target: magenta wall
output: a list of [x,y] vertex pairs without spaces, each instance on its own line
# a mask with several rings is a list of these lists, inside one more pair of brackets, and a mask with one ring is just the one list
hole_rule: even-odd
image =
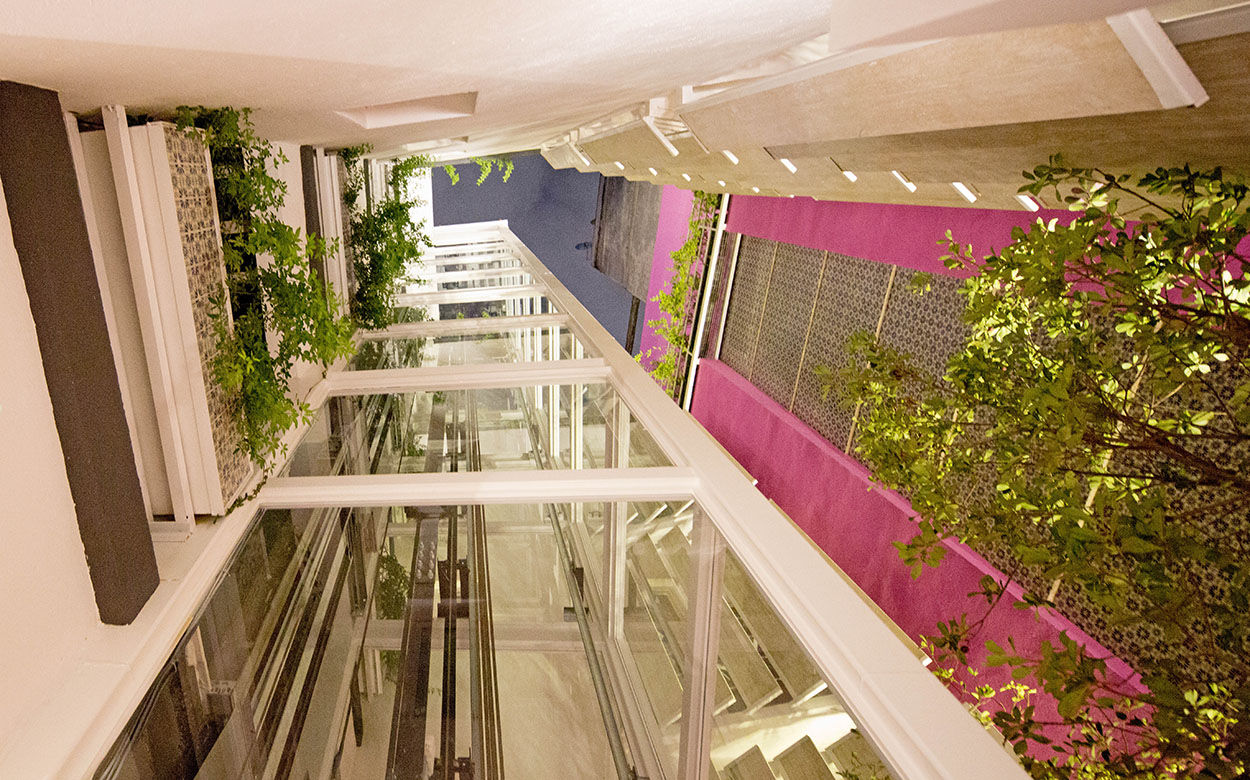
[[[645,355],[650,348],[657,347],[657,355],[667,349],[667,343],[659,337],[648,323],[661,317],[658,305],[653,299],[659,292],[667,290],[672,278],[672,268],[671,253],[680,248],[686,239],[693,207],[693,192],[666,185],[661,193],[660,212],[653,253],[652,266],[648,295],[645,305],[645,323],[641,330],[639,345],[641,354]],[[650,364],[644,361],[644,367],[651,368]]]
[[779,198],[759,196],[732,196],[727,223],[728,231],[819,249],[923,271],[953,275],[939,260],[945,251],[938,244],[949,228],[957,241],[972,245],[979,258],[1009,243],[1011,227],[1032,225],[1039,217],[1072,220],[1072,212],[1049,210],[1038,212],[820,201],[809,198]]
[[[873,484],[865,467],[833,446],[811,428],[726,365],[716,360],[701,360],[693,397],[692,414],[756,480],[760,491],[773,501],[917,643],[922,635],[937,634],[937,624],[966,613],[974,620],[985,612],[984,599],[968,595],[980,589],[980,579],[987,574],[1003,583],[1005,576],[964,544],[948,541],[946,557],[939,567],[927,569],[914,580],[892,544],[915,536],[914,513],[909,503],[896,493]],[[1058,645],[1060,632],[1083,644],[1096,657],[1106,657],[1111,678],[1118,682],[1135,678],[1132,669],[1059,613],[1043,609],[1041,620],[1030,610],[1019,610],[1004,602],[991,614],[979,639],[1004,642],[1011,636],[1022,654],[1033,654],[1044,640]],[[983,641],[969,655],[971,665],[983,669],[986,654]],[[1007,680],[1001,670],[985,672],[979,681],[999,685]],[[1014,584],[1007,590],[1017,601],[1023,593]]]

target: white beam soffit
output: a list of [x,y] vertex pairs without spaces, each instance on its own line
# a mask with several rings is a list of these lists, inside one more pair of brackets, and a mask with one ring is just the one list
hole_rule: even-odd
[[475,114],[478,92],[467,92],[433,96],[335,111],[338,115],[350,120],[366,129],[372,129],[466,117]]
[[675,462],[688,463],[697,472],[699,486],[695,496],[737,556],[844,701],[861,730],[876,744],[899,778],[947,778],[963,780],[1008,780],[1028,777],[1022,768],[915,656],[808,537],[765,497],[705,429],[675,404],[538,259],[504,227],[499,228],[537,278],[548,286],[548,297],[572,317],[580,337],[613,368],[614,385],[644,427]]
[[1050,0],[1041,3],[1031,0],[885,0],[869,3],[857,0],[832,0],[829,45],[831,51],[852,50],[871,44],[888,44],[923,41],[1037,26],[1090,21],[1143,7],[1143,0]]
[[575,360],[539,361],[525,363],[422,367],[418,368],[344,371],[330,373],[325,380],[328,394],[334,396],[475,388],[489,388],[606,382],[611,379],[612,372],[600,357]]
[[424,506],[481,504],[521,504],[616,501],[663,501],[684,499],[694,494],[699,479],[692,469],[681,467],[655,467],[649,468],[555,470],[546,471],[518,470],[472,472],[273,478],[264,488],[260,501],[265,508]]

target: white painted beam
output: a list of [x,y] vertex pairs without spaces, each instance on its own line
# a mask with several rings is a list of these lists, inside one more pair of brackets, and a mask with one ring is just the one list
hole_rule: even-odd
[[481,504],[520,504],[631,500],[644,501],[682,499],[694,494],[699,480],[691,469],[672,467],[662,468],[471,472],[335,476],[327,477],[287,477],[271,479],[262,490],[258,501],[267,508],[399,506],[431,506]]
[[439,366],[403,369],[387,369],[332,372],[326,378],[328,394],[337,396],[473,388],[491,388],[604,382],[609,381],[611,371],[600,357],[577,360],[540,361],[528,363],[500,364],[482,364],[459,366]]

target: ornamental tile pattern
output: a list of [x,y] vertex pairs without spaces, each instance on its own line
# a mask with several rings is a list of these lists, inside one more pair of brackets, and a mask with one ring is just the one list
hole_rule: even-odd
[[237,402],[213,379],[212,363],[218,345],[213,326],[214,299],[224,299],[225,269],[216,214],[212,179],[205,148],[197,137],[168,128],[164,134],[171,173],[177,218],[192,300],[192,311],[208,403],[215,454],[225,504],[230,504],[253,471],[251,459],[239,447],[239,437],[236,425]]

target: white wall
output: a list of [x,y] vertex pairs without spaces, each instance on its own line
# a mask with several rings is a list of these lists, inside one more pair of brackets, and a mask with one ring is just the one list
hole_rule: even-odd
[[0,755],[5,751],[5,739],[25,716],[35,709],[65,675],[86,637],[100,626],[49,396],[26,291],[11,233],[7,209],[0,191],[0,364],[0,431],[4,431],[0,455],[0,628],[0,731]]

